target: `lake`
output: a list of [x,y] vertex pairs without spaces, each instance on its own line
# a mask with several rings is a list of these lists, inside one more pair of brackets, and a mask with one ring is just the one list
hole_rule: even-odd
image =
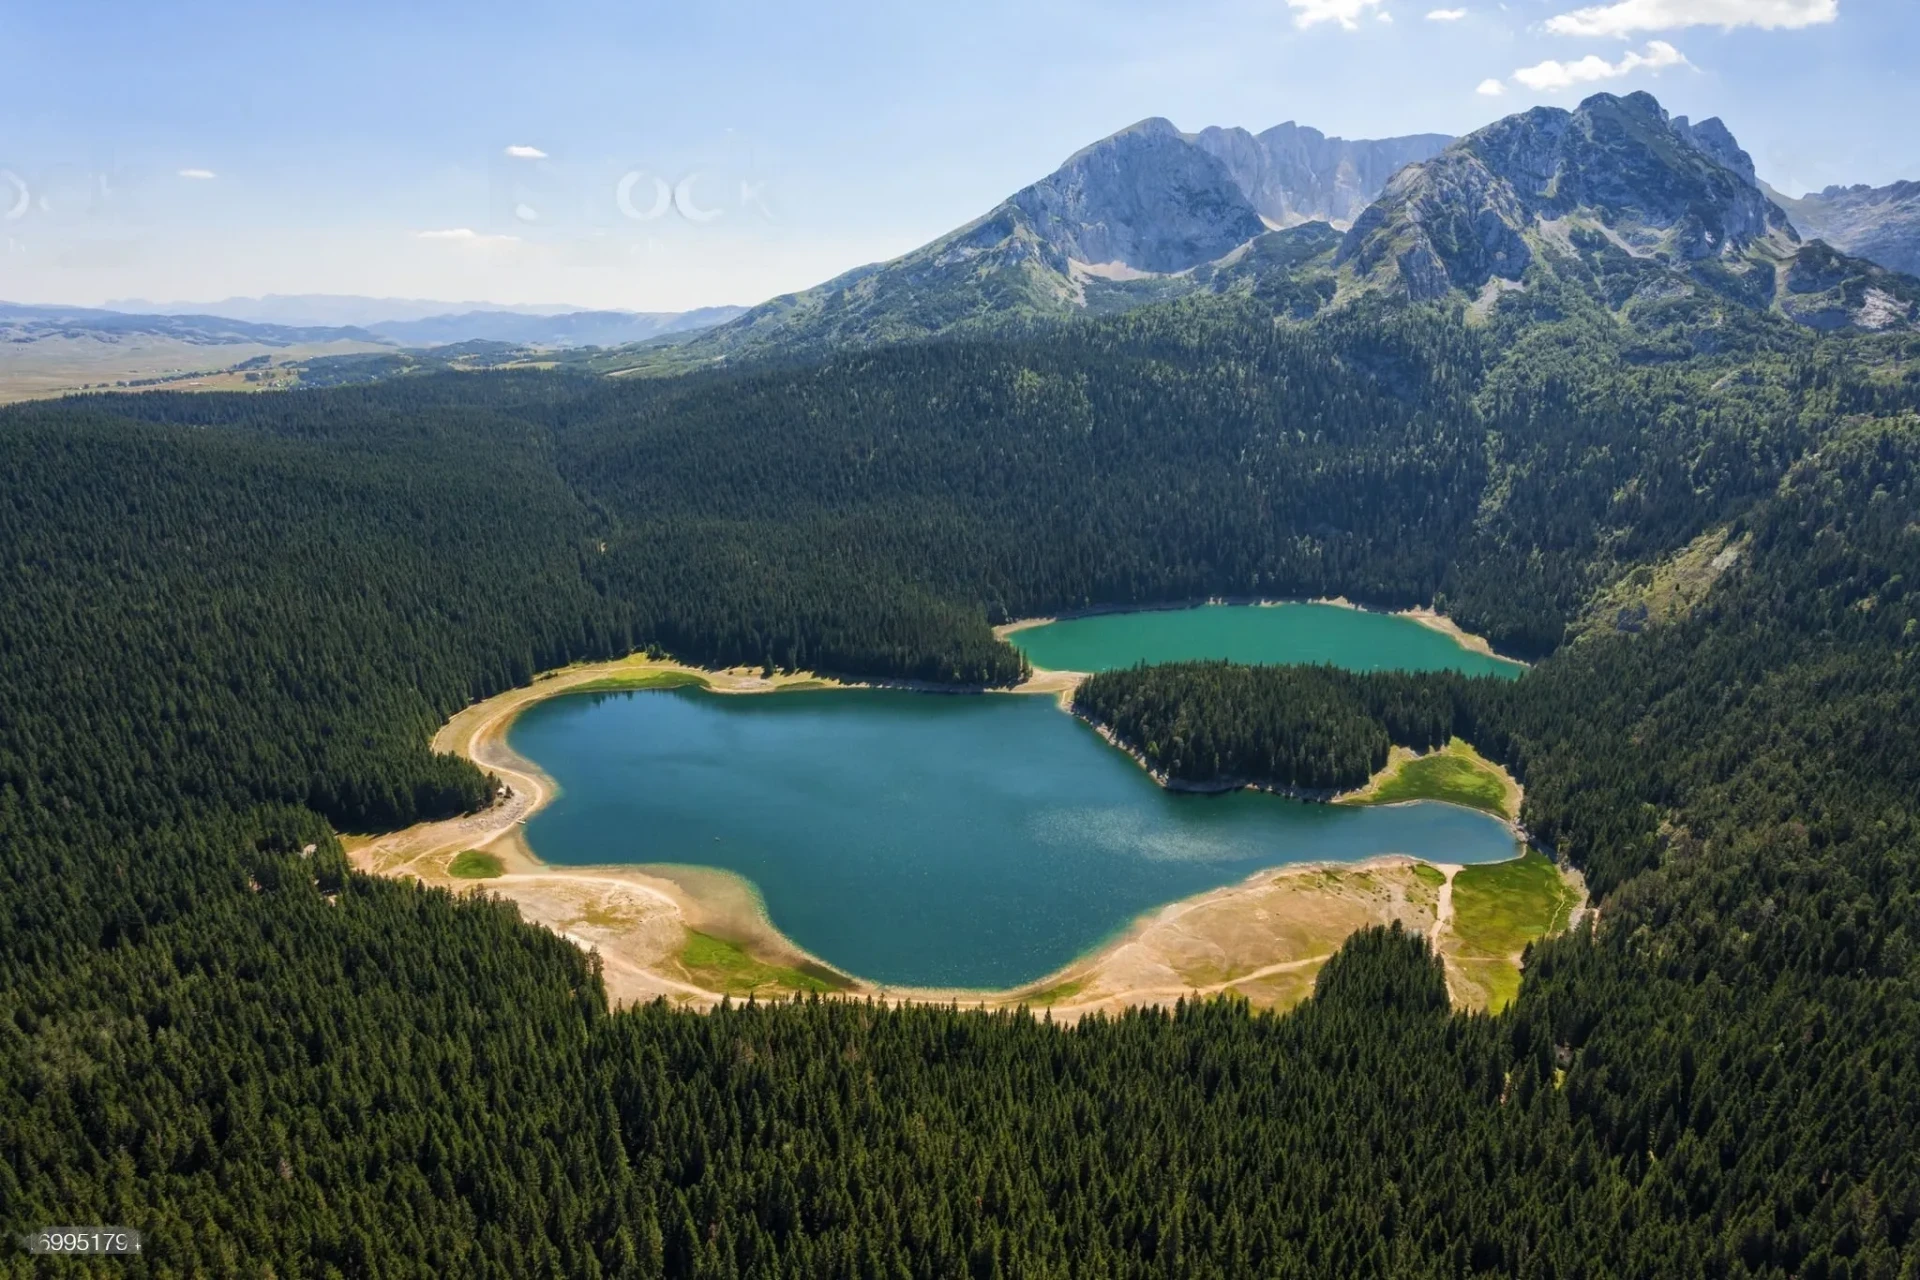
[[1519,852],[1509,829],[1488,816],[1439,803],[1379,808],[1330,807],[1247,791],[1215,795],[1169,792],[1050,698],[1030,695],[943,695],[885,690],[843,690],[724,696],[689,690],[564,695],[531,706],[511,726],[509,744],[559,782],[562,793],[528,823],[528,842],[550,865],[693,864],[733,871],[757,887],[772,923],[797,944],[846,972],[883,984],[999,988],[1038,979],[1101,944],[1149,909],[1245,878],[1258,869],[1304,860],[1352,861],[1391,852],[1455,862],[1500,861]]
[[1243,663],[1304,664],[1330,663],[1351,670],[1456,670],[1471,674],[1519,675],[1524,665],[1467,650],[1446,634],[1408,618],[1327,604],[1296,603],[1273,605],[1204,605],[1190,608],[1099,614],[1067,619],[1013,632],[1008,638],[1037,667],[1055,670],[1091,672],[1138,665],[1204,659],[1226,659]]

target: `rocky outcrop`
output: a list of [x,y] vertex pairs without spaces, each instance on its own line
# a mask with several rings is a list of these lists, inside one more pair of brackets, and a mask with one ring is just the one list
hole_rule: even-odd
[[1823,331],[1849,328],[1873,332],[1911,327],[1920,308],[1920,280],[1887,270],[1867,260],[1842,254],[1822,241],[1804,246],[1781,270],[1780,310],[1798,322]]

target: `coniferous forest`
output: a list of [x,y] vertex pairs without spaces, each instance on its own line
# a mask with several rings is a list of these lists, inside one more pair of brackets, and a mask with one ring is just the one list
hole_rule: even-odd
[[[1095,321],[644,381],[505,371],[261,395],[137,394],[15,405],[0,416],[0,1216],[10,1238],[43,1225],[116,1221],[146,1233],[141,1257],[52,1263],[12,1250],[7,1272],[164,1276],[1753,1276],[1905,1280],[1920,1274],[1920,355],[1912,336],[1820,335],[1755,318],[1746,330],[1646,341],[1546,286],[1479,325],[1448,309],[1360,303],[1299,326],[1217,299]],[[1599,918],[1531,950],[1519,998],[1498,1016],[1455,1014],[1424,939],[1379,929],[1352,937],[1302,1007],[1277,1017],[1220,1001],[1056,1027],[1042,1017],[844,1003],[609,1010],[593,960],[501,905],[351,873],[332,832],[391,828],[484,805],[488,780],[426,744],[453,711],[561,663],[651,649],[684,659],[984,686],[1019,680],[1024,664],[992,625],[1091,605],[1338,594],[1385,607],[1431,603],[1535,667],[1516,681],[1199,665],[1109,673],[1083,687],[1080,705],[1174,776],[1350,786],[1400,746],[1466,738],[1525,782],[1527,829],[1587,875]],[[1634,608],[1707,538],[1714,576],[1687,608]]]

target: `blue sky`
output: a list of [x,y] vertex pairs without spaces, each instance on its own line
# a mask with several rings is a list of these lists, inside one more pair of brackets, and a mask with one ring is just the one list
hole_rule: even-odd
[[271,6],[174,0],[162,5],[26,0],[0,9],[0,298],[97,304],[114,297],[208,300],[234,294],[325,292],[662,309],[758,300],[906,250],[982,212],[1086,143],[1149,114],[1186,128],[1235,123],[1257,130],[1289,119],[1350,137],[1466,130],[1537,103],[1571,106],[1589,91],[1651,89],[1674,114],[1723,116],[1774,184],[1793,193],[1836,182],[1920,179],[1920,3],[1907,0],[1384,0],[1190,0],[1186,3],[775,4],[720,0],[698,5],[406,3]]

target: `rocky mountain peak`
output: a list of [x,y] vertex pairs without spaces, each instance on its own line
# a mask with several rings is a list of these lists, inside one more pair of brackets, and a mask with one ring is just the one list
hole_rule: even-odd
[[1056,172],[1015,194],[1007,203],[1022,214],[1054,270],[1066,271],[1068,263],[1114,264],[1136,271],[1171,274],[1217,258],[1267,230],[1220,160],[1194,145],[1167,121],[1155,116],[1075,152]]
[[1728,128],[1715,116],[1692,126],[1685,115],[1672,119],[1671,127],[1674,132],[1726,167],[1740,174],[1751,184],[1758,185],[1756,170],[1750,155],[1740,147]]
[[1604,235],[1629,255],[1684,263],[1739,255],[1756,242],[1772,239],[1788,245],[1797,239],[1784,213],[1754,184],[1751,162],[1720,121],[1671,121],[1652,94],[1595,94],[1571,111],[1543,106],[1497,121],[1395,176],[1380,200],[1358,219],[1340,250],[1340,261],[1374,283],[1391,283],[1417,297],[1437,297],[1455,289],[1477,292],[1495,278],[1518,283],[1536,258],[1538,241],[1585,227]]

